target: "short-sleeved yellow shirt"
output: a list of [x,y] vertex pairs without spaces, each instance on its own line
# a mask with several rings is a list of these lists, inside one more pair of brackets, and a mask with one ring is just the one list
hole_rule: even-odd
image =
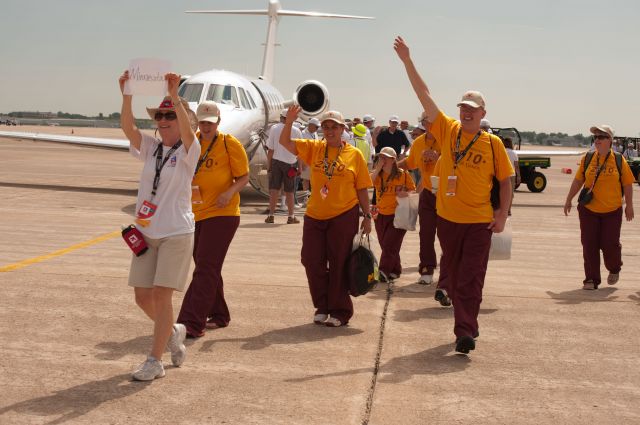
[[[359,203],[356,190],[371,188],[372,184],[365,159],[359,150],[344,142],[341,148],[328,146],[326,140],[316,140],[294,139],[299,159],[308,164],[311,170],[311,195],[307,206],[306,215],[319,220],[326,220],[337,216],[349,210]],[[332,174],[331,180],[325,172],[325,151],[327,158],[327,165]],[[323,199],[320,192],[325,184],[329,190],[327,196]],[[335,160],[335,166],[331,166]]]
[[374,184],[376,191],[376,200],[379,213],[385,215],[393,215],[398,204],[397,202],[396,193],[403,190],[408,191],[415,191],[416,187],[411,175],[407,171],[400,169],[400,173],[394,178],[388,181],[388,177],[381,174],[375,179]]
[[[622,186],[633,184],[635,179],[631,170],[627,162],[623,156],[621,166],[622,176],[621,180],[615,161],[614,153],[610,150],[610,154],[602,171],[593,189],[593,199],[585,207],[590,210],[597,213],[605,213],[613,211],[622,206]],[[586,155],[582,157],[579,168],[576,173],[576,179],[585,183],[585,187],[590,188],[594,181],[597,170],[601,165],[606,155],[601,157],[598,152],[595,152],[589,164],[585,179],[584,166]]]
[[424,189],[431,190],[432,188],[430,177],[434,171],[436,161],[432,161],[428,162],[423,159],[422,153],[426,150],[433,150],[441,154],[441,146],[437,139],[426,139],[426,135],[422,134],[415,139],[412,144],[410,154],[406,161],[407,168],[412,170],[418,168],[419,168],[421,175],[421,184]]
[[[490,194],[493,183],[492,181],[494,174],[498,180],[503,180],[515,174],[511,162],[502,143],[497,136],[483,132],[465,156],[459,162],[454,172],[454,159],[457,135],[461,127],[460,122],[445,115],[441,110],[433,123],[430,130],[434,137],[441,142],[442,151],[433,175],[438,175],[440,180],[436,203],[437,214],[446,220],[457,223],[490,223],[493,219],[493,210],[490,200]],[[448,176],[457,176],[456,196],[446,196]],[[476,135],[462,131],[459,149],[462,153]]]
[[[248,159],[243,146],[234,136],[218,133],[213,146],[194,178],[193,184],[199,186],[203,204],[191,204],[195,217],[195,222],[216,216],[240,216],[240,193],[235,193],[226,207],[220,208],[215,205],[220,194],[228,190],[233,183],[235,178],[243,176],[249,173]],[[212,142],[201,141],[201,159]]]

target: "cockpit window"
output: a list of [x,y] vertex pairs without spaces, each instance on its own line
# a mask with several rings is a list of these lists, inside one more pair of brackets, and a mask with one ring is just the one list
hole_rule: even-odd
[[226,86],[220,85],[216,85],[212,84],[209,88],[206,98],[206,100],[211,100],[220,103],[234,106],[239,107],[240,103],[238,100],[238,96],[235,87],[227,85]]
[[246,109],[251,109],[251,106],[247,98],[247,97],[243,88],[238,88],[239,93],[241,102],[243,107]]
[[179,95],[183,98],[188,102],[200,102],[201,95],[203,88],[203,84],[183,84],[179,90]]
[[254,101],[249,91],[246,92],[247,97],[251,104],[253,109],[257,108],[257,106]]

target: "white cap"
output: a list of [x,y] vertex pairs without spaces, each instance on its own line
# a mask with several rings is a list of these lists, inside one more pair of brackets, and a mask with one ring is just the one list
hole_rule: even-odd
[[615,133],[612,127],[608,125],[604,124],[596,126],[592,126],[589,131],[593,134],[596,134],[596,130],[597,131],[603,132],[607,134],[613,139]]
[[461,101],[456,105],[459,107],[464,104],[465,104],[474,108],[481,108],[485,109],[485,100],[483,94],[478,91],[467,91],[462,97]]
[[280,117],[286,118],[288,110],[287,109],[283,109],[280,114]]
[[308,120],[308,125],[314,125],[318,127],[319,127],[321,123],[320,122],[317,118],[312,118]]
[[323,114],[321,118],[321,122],[324,122],[330,120],[335,122],[341,125],[344,125],[344,120],[343,116],[340,112],[336,111],[328,111]]
[[220,113],[219,109],[217,105],[214,101],[204,101],[198,105],[196,114],[198,121],[206,121],[214,123],[218,122],[220,117]]
[[400,121],[398,116],[397,115],[393,115],[389,118],[389,122],[397,122],[399,123]]
[[364,115],[363,120],[363,122],[371,122],[375,121],[375,119],[372,115],[366,114],[368,115]]

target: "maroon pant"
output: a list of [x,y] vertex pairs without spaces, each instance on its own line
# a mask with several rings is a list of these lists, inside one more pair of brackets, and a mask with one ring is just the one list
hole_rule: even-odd
[[388,215],[378,214],[375,223],[375,227],[379,242],[382,250],[379,265],[379,270],[387,276],[392,273],[400,277],[402,270],[400,252],[401,246],[406,233],[405,229],[396,229],[393,224],[395,215]]
[[419,232],[420,248],[419,256],[420,260],[419,269],[420,274],[425,274],[426,269],[435,269],[437,265],[437,259],[435,249],[435,242],[437,222],[436,205],[436,196],[426,189],[423,189],[420,195],[419,204],[419,220],[420,228]]
[[600,250],[602,250],[605,266],[610,273],[619,273],[621,269],[622,263],[620,237],[622,218],[622,207],[616,210],[608,213],[595,213],[584,207],[579,204],[578,209],[581,233],[581,240],[583,248],[583,254],[585,277],[585,282],[590,279],[597,285],[601,282],[600,267]]
[[487,229],[489,223],[480,223],[464,224],[451,222],[438,216],[437,225],[437,231],[443,253],[441,261],[441,270],[446,270],[446,289],[453,302],[455,319],[454,332],[456,336],[470,336],[475,337],[478,333],[478,324],[477,320],[482,299],[482,292],[486,273],[492,234],[491,230]]
[[316,314],[329,314],[346,324],[353,315],[353,305],[348,291],[349,285],[346,268],[346,264],[352,248],[353,239],[358,231],[359,215],[358,205],[354,208],[336,217],[326,220],[317,220],[305,215],[303,229],[303,243],[301,253],[301,261],[305,268],[313,304],[316,309]]
[[194,249],[193,256],[195,264],[192,280],[184,298],[177,322],[185,325],[189,334],[197,336],[204,332],[208,317],[219,326],[224,328],[230,321],[230,314],[224,297],[223,282],[221,271],[226,254],[240,222],[240,216],[222,216],[209,218],[196,222],[194,238]]

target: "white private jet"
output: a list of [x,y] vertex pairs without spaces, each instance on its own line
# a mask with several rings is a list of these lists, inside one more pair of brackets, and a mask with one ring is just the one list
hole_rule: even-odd
[[[375,19],[371,17],[287,10],[283,10],[279,0],[269,0],[268,10],[201,10],[187,11],[185,13],[216,14],[267,15],[269,19],[261,76],[257,78],[251,78],[234,72],[216,69],[199,73],[185,78],[180,87],[179,94],[189,102],[191,109],[195,111],[199,103],[206,100],[213,100],[219,105],[222,118],[220,126],[220,132],[234,135],[244,146],[250,161],[250,184],[261,193],[268,196],[268,179],[266,171],[266,149],[264,144],[267,132],[271,125],[279,122],[280,111],[294,103],[299,104],[303,109],[302,118],[307,119],[325,112],[329,107],[329,94],[327,89],[320,81],[306,80],[299,84],[291,99],[287,99],[272,85],[277,28],[280,16],[298,16],[355,19]],[[129,141],[101,138],[81,137],[19,132],[0,132],[0,136],[5,137],[77,144],[106,148],[128,149]]]

